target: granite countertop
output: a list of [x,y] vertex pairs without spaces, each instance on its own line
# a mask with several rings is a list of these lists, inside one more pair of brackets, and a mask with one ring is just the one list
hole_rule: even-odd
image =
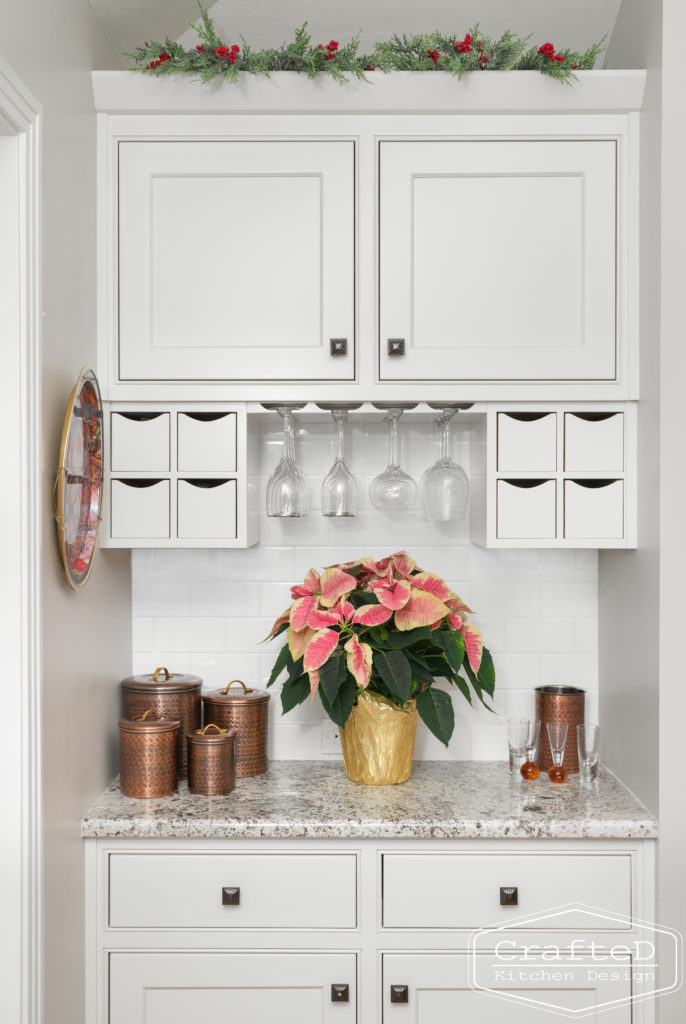
[[506,761],[415,762],[411,779],[402,785],[379,787],[361,785],[348,781],[342,764],[329,761],[275,761],[262,776],[238,780],[234,791],[226,797],[203,797],[189,794],[185,781],[174,796],[145,800],[123,797],[117,779],[92,806],[82,820],[82,836],[113,838],[436,838],[602,838],[656,838],[657,821],[616,777],[601,766],[596,782],[583,786],[575,775],[562,785],[554,785],[545,777],[531,784],[510,776]]

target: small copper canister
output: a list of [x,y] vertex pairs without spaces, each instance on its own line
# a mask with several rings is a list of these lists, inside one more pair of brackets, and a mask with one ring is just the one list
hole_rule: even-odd
[[[263,690],[249,688],[240,680],[231,680],[223,690],[217,690],[203,694],[204,714],[206,724],[212,723],[236,732],[236,778],[256,775],[266,772],[268,767],[268,703],[271,695]],[[231,688],[236,685],[242,687],[242,692],[235,690],[232,694]]]
[[164,797],[177,792],[178,749],[179,721],[160,718],[154,709],[148,709],[135,720],[123,719],[119,721],[120,737],[120,759],[121,791],[124,796],[139,798]]
[[205,728],[188,734],[186,738],[188,750],[188,784],[190,793],[205,795],[226,795],[235,788],[235,731],[220,727],[214,723],[209,723]]
[[185,739],[186,734],[201,728],[201,694],[202,680],[196,676],[170,672],[166,667],[159,667],[151,675],[135,675],[122,680],[123,706],[124,718],[133,719],[141,715],[145,709],[150,708],[163,718],[179,720],[181,724],[178,737],[178,771],[180,780],[187,777],[187,751]]
[[547,728],[548,722],[565,722],[569,725],[563,760],[563,765],[570,774],[579,773],[577,739],[576,726],[585,722],[585,690],[567,685],[548,685],[535,688],[536,718],[541,724],[538,745],[538,764],[542,770],[547,771],[553,764]]

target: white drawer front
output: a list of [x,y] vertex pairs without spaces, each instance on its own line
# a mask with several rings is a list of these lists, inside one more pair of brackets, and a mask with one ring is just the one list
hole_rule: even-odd
[[236,413],[179,412],[178,417],[178,442],[177,465],[179,472],[225,472],[232,473],[236,471]]
[[564,480],[564,536],[568,539],[621,539],[624,535],[624,481],[584,481]]
[[519,481],[497,480],[497,538],[502,539],[554,539],[556,535],[556,480],[536,481]]
[[170,535],[170,485],[168,480],[149,481],[145,480],[111,480],[111,536],[115,539],[167,539]]
[[[185,928],[354,929],[357,923],[357,859],[355,854],[165,854],[111,854],[109,862],[110,908],[109,923],[112,928]],[[239,904],[223,905],[223,888],[240,888]]]
[[584,413],[565,413],[565,472],[596,472],[621,473],[624,468],[624,415],[620,412],[608,414]]
[[125,413],[113,412],[111,418],[111,468],[113,472],[165,472],[170,470],[170,413]]
[[531,413],[499,413],[497,422],[498,468],[499,472],[555,472],[557,468],[557,417],[554,412],[545,414]]
[[[532,914],[544,913],[566,904],[581,903],[622,916],[629,916],[631,911],[631,863],[629,854],[606,855],[558,854],[487,855],[437,854],[385,854],[383,860],[383,925],[392,928],[477,928],[489,924],[500,924]],[[517,905],[500,906],[500,888],[517,887]],[[593,929],[586,916],[580,916],[577,923],[572,916],[565,918],[565,928]],[[603,920],[597,927],[608,927]],[[539,928],[547,928],[544,921]]]
[[218,481],[178,480],[178,526],[177,531],[179,539],[231,539],[236,537],[236,480]]

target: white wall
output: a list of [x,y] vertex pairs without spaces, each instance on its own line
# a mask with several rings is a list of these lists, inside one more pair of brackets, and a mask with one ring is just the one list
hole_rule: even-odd
[[[351,466],[361,485],[363,505],[356,519],[338,520],[321,517],[319,499],[322,479],[333,460],[333,423],[304,421],[297,455],[310,481],[313,501],[309,516],[300,520],[268,519],[264,513],[265,485],[280,453],[279,422],[275,414],[263,427],[261,437],[261,545],[244,551],[134,551],[133,560],[134,665],[137,672],[151,672],[157,664],[198,674],[211,690],[238,676],[250,684],[264,686],[281,643],[260,644],[277,616],[290,604],[290,586],[301,580],[307,570],[369,554],[379,557],[405,547],[423,568],[442,574],[471,608],[494,658],[497,672],[496,707],[502,716],[533,714],[533,686],[559,680],[588,689],[588,718],[597,719],[597,554],[593,551],[484,550],[468,543],[467,524],[448,528],[427,523],[420,509],[390,516],[371,509],[366,492],[371,479],[386,466],[386,427],[381,421],[361,420],[352,413],[349,452]],[[455,695],[456,732],[448,750],[422,728],[416,750],[418,758],[505,758],[507,751],[503,719],[482,708],[471,710],[459,694]],[[271,757],[321,758],[321,702],[307,703],[282,718],[277,686],[271,704]],[[437,457],[431,422],[419,423],[407,416],[400,422],[404,466],[416,479]],[[454,457],[469,470],[469,440],[458,418],[454,428]]]
[[82,0],[34,0],[3,5],[0,52],[44,107],[43,166],[43,405],[44,565],[42,578],[44,627],[45,972],[45,1024],[79,1024],[84,1021],[83,922],[83,851],[79,833],[79,818],[115,772],[114,741],[118,708],[117,682],[130,666],[130,573],[128,553],[99,552],[93,576],[83,593],[69,591],[59,561],[50,500],[66,401],[81,365],[95,360],[95,117],[92,106],[90,70],[118,65],[88,5]]

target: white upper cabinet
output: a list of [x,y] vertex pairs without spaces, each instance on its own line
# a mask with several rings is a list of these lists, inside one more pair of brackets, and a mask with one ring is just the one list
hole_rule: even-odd
[[354,241],[355,235],[355,144],[350,140],[240,139],[207,141],[123,140],[118,144],[118,380],[123,381],[342,381],[354,379],[355,341]]
[[617,141],[610,139],[530,139],[382,141],[379,146],[379,309],[380,379],[386,381],[612,382],[618,375]]

